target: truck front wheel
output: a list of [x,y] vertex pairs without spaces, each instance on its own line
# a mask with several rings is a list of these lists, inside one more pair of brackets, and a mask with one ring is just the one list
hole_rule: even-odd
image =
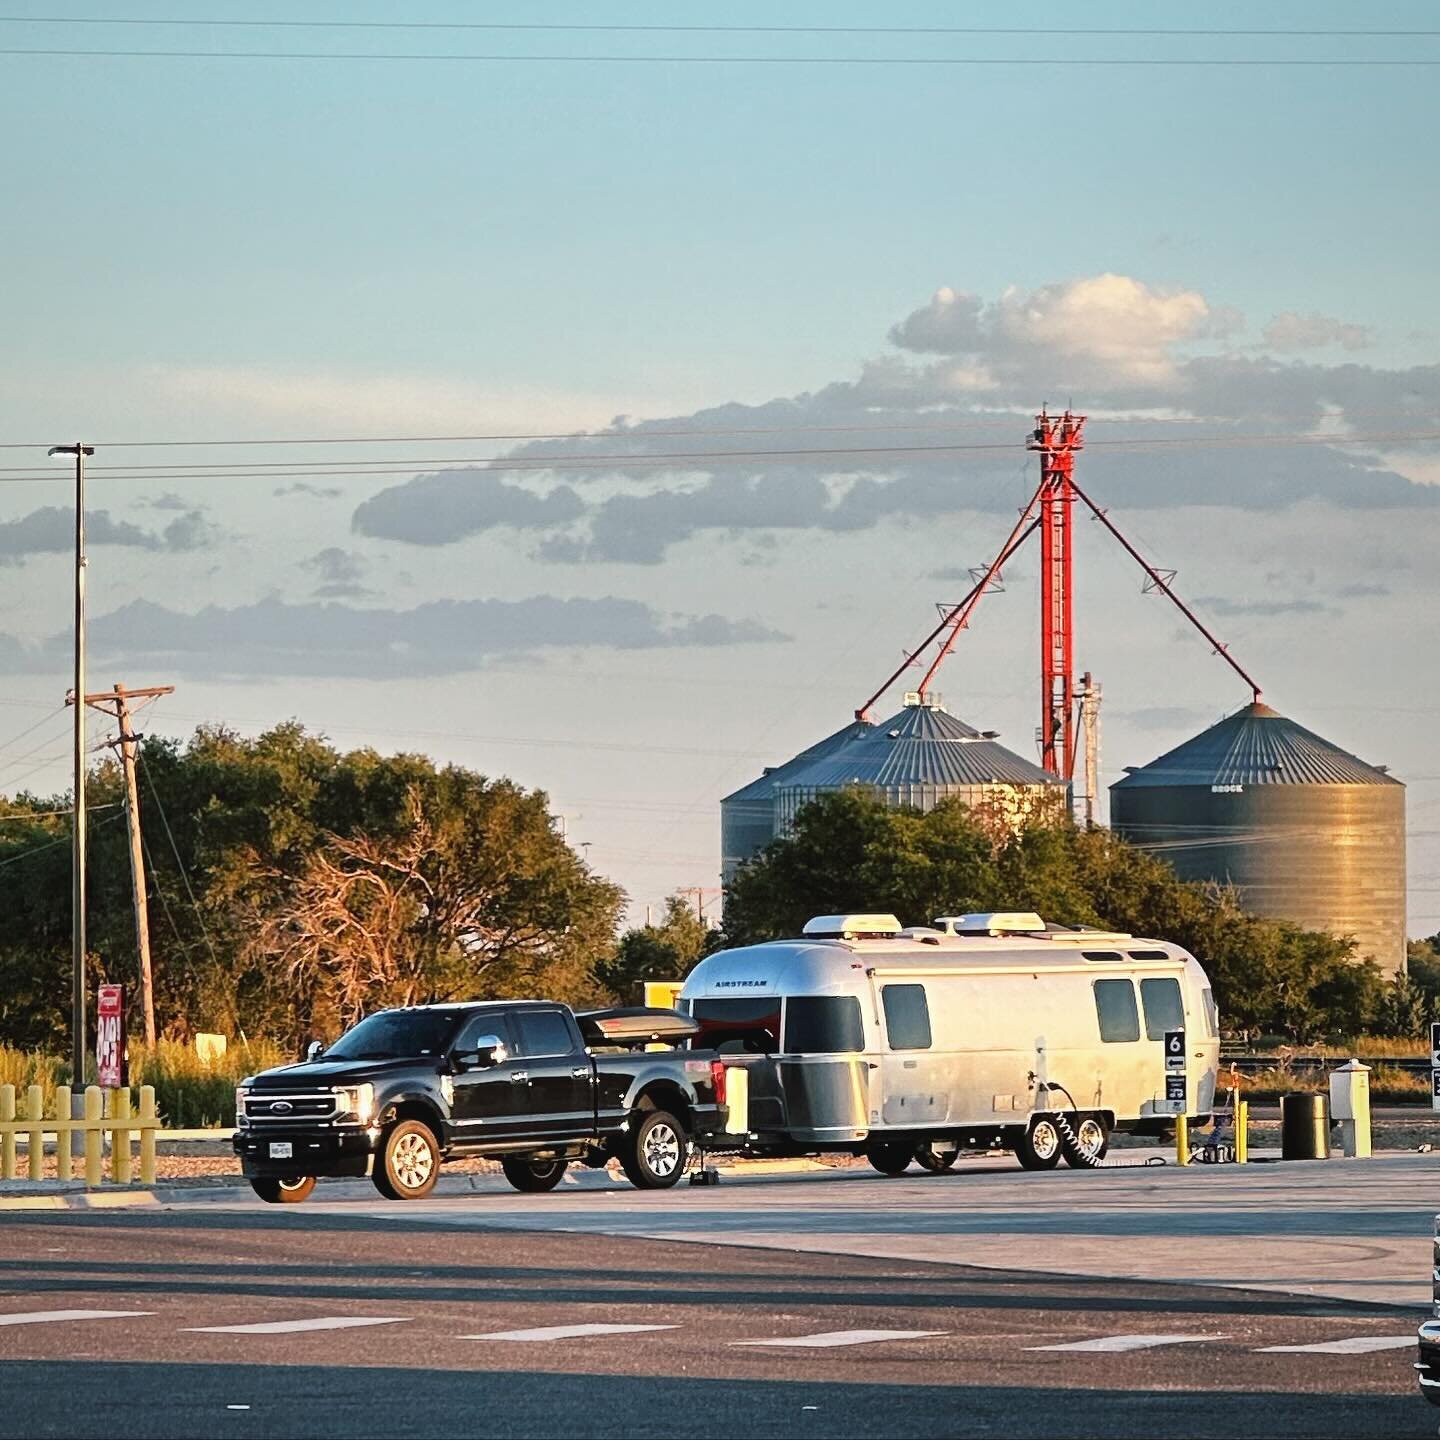
[[252,1178],[250,1182],[252,1188],[260,1199],[270,1204],[294,1204],[302,1202],[313,1192],[316,1184],[316,1176],[287,1178]]
[[501,1159],[502,1168],[507,1181],[518,1191],[534,1193],[550,1191],[560,1183],[566,1171],[567,1163],[564,1159],[533,1159],[506,1156]]
[[681,1122],[669,1112],[654,1110],[645,1113],[621,1151],[621,1164],[628,1179],[636,1188],[651,1189],[670,1188],[678,1182],[684,1171],[688,1156],[688,1138]]
[[417,1200],[425,1197],[432,1191],[438,1179],[441,1157],[438,1142],[433,1131],[421,1121],[408,1119],[391,1126],[385,1133],[373,1167],[372,1180],[377,1190],[388,1199]]

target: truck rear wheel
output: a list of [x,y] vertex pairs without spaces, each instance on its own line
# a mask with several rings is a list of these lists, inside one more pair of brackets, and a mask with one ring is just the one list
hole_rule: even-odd
[[682,1124],[675,1116],[664,1110],[646,1111],[621,1152],[621,1164],[627,1177],[634,1186],[645,1189],[669,1188],[675,1185],[683,1174],[688,1157],[689,1143]]
[[260,1199],[270,1204],[296,1204],[305,1200],[313,1191],[316,1185],[316,1177],[312,1176],[282,1178],[267,1177],[250,1179],[251,1187]]
[[1032,1121],[1024,1136],[1016,1143],[1015,1152],[1023,1168],[1030,1170],[1043,1170],[1054,1169],[1061,1157],[1061,1140],[1059,1131],[1053,1119],[1046,1115],[1036,1115]]
[[425,1197],[432,1191],[438,1179],[441,1158],[438,1142],[433,1131],[421,1121],[408,1119],[392,1126],[386,1131],[374,1162],[372,1180],[377,1190],[388,1199],[417,1200]]
[[552,1190],[562,1181],[568,1163],[563,1159],[536,1159],[508,1156],[501,1159],[502,1168],[507,1181],[517,1190],[523,1192],[538,1193]]

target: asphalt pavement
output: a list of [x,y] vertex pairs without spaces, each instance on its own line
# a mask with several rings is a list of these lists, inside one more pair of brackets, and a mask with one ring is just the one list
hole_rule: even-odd
[[1095,1435],[1434,1436],[1438,1415],[1416,1395],[1410,1371],[1416,1308],[1254,1290],[799,1250],[620,1235],[491,1226],[424,1206],[198,1207],[131,1212],[13,1212],[0,1217],[0,1361],[5,1363],[0,1436],[208,1437],[251,1436],[794,1435],[841,1436]]

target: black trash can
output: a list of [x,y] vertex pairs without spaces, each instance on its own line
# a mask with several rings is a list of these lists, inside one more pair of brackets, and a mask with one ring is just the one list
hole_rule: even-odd
[[1328,1098],[1325,1094],[1293,1093],[1281,1097],[1282,1159],[1287,1160],[1321,1160],[1329,1158],[1329,1111]]

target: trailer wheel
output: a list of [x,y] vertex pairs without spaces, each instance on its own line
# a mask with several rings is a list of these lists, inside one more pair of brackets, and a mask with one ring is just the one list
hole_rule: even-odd
[[1074,1125],[1077,1144],[1074,1148],[1078,1152],[1072,1155],[1072,1147],[1068,1145],[1063,1146],[1065,1162],[1073,1168],[1091,1168],[1103,1159],[1108,1149],[1109,1131],[1101,1117],[1087,1114]]
[[919,1146],[914,1158],[923,1169],[932,1173],[942,1173],[953,1168],[959,1157],[959,1145],[947,1151],[938,1149],[930,1142]]
[[1046,1170],[1055,1168],[1061,1157],[1061,1139],[1059,1131],[1052,1118],[1046,1115],[1037,1115],[1032,1120],[1024,1136],[1016,1143],[1015,1152],[1023,1168],[1030,1170]]
[[916,1154],[915,1146],[911,1142],[899,1141],[877,1141],[870,1144],[866,1150],[866,1158],[875,1170],[886,1176],[895,1177],[903,1174]]
[[296,1204],[305,1200],[314,1190],[317,1177],[311,1176],[285,1178],[261,1177],[251,1178],[250,1185],[259,1198],[267,1203],[278,1204]]

